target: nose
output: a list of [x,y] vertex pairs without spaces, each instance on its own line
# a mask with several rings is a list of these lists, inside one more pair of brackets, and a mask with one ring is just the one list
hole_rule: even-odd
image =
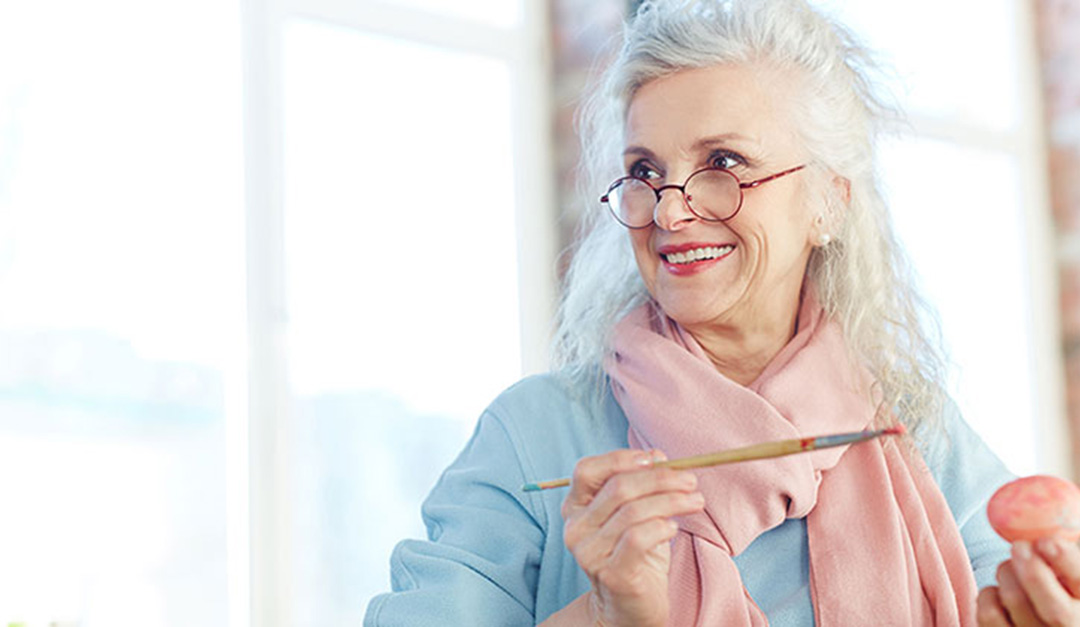
[[689,208],[684,195],[679,188],[673,186],[660,189],[660,198],[654,209],[653,221],[660,228],[667,231],[676,231],[686,227],[697,218]]

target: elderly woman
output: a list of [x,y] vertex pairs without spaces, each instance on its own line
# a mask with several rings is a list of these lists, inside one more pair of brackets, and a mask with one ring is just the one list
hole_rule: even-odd
[[[920,326],[920,306],[875,183],[873,141],[883,114],[867,82],[867,58],[847,33],[799,0],[648,1],[628,26],[624,46],[586,110],[584,134],[593,177],[610,212],[592,220],[574,258],[564,294],[557,342],[564,366],[555,374],[527,379],[502,394],[481,417],[472,440],[434,488],[423,507],[430,540],[402,542],[391,559],[394,592],[374,598],[364,625],[868,625],[1064,624],[1080,617],[1080,551],[1073,545],[1008,546],[993,534],[985,517],[986,499],[1011,475],[966,425],[944,395],[940,354]],[[913,436],[695,471],[652,467],[659,460],[777,440],[904,423]],[[574,467],[570,493],[521,491],[522,483],[566,475]]]

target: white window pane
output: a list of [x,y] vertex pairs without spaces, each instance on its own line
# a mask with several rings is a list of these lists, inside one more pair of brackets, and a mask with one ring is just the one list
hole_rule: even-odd
[[294,561],[295,619],[298,625],[352,625],[360,619],[367,598],[388,588],[389,550],[404,536],[423,536],[418,503],[462,445],[476,417],[492,398],[521,375],[521,366],[510,122],[510,80],[505,63],[297,20],[284,33],[286,262],[289,321],[289,373],[294,401]]
[[865,0],[816,0],[815,4],[829,8],[896,68],[900,80],[894,89],[910,113],[933,116],[943,116],[1003,132],[1013,130],[1019,123],[1019,44],[1015,27],[1015,0],[911,0],[900,2],[869,2]]
[[93,3],[48,1],[0,5],[0,317],[0,600],[0,623],[68,621],[86,627],[225,625],[228,613],[226,555],[224,397],[226,350],[242,330],[243,274],[237,7],[208,0],[183,3],[111,0]]
[[883,152],[883,168],[898,232],[916,265],[930,302],[938,307],[947,344],[957,367],[953,392],[966,418],[1014,472],[1027,475],[1042,470],[1037,466],[1034,414],[1035,408],[1031,319],[1023,205],[1016,159],[1005,153],[980,151],[928,140],[910,140],[891,144]]

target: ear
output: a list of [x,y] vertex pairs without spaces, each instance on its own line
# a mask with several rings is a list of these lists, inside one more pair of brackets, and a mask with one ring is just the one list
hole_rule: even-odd
[[842,201],[842,209],[845,210],[850,206],[851,194],[851,184],[850,180],[839,175],[834,175],[831,182],[833,187],[834,197]]
[[829,187],[824,190],[820,212],[814,217],[812,227],[809,234],[811,246],[822,247],[827,245],[834,239],[840,231],[850,205],[851,193],[850,179],[835,174],[829,183]]

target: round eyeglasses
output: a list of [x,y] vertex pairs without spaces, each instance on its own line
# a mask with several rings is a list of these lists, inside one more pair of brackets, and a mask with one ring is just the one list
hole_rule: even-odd
[[683,185],[668,184],[657,188],[645,179],[632,176],[621,177],[612,183],[599,201],[607,204],[616,220],[630,229],[642,229],[651,226],[655,220],[655,213],[664,190],[675,189],[682,193],[689,209],[699,219],[710,222],[720,222],[732,219],[740,211],[743,201],[743,190],[756,187],[805,168],[804,164],[749,182],[741,182],[736,175],[729,170],[711,167],[698,170],[690,174]]

